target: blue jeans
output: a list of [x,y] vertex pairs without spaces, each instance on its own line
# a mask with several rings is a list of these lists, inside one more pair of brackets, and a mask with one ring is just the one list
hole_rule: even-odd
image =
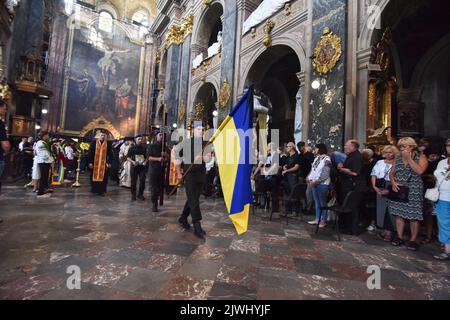
[[327,217],[327,210],[321,210],[321,207],[326,207],[327,205],[327,201],[328,195],[329,185],[320,184],[312,188],[312,192],[315,204],[316,218],[317,222],[318,221],[321,213],[321,221],[325,221],[326,223]]

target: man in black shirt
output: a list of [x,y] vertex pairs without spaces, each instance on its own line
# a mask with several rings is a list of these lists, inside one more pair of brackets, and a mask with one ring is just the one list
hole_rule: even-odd
[[127,157],[131,164],[131,185],[132,201],[136,201],[137,183],[139,177],[139,183],[138,198],[141,200],[145,200],[144,193],[146,176],[148,168],[148,159],[146,146],[142,136],[135,137],[136,145],[129,149]]
[[311,170],[312,164],[314,160],[314,155],[311,151],[307,151],[305,142],[302,141],[297,144],[297,147],[300,153],[299,154],[299,176],[303,179],[301,180],[305,181]]
[[[191,215],[194,228],[194,234],[203,240],[206,233],[201,226],[202,215],[200,209],[200,196],[202,192],[205,181],[206,167],[205,163],[210,161],[210,157],[206,156],[203,156],[203,148],[205,144],[203,140],[204,128],[201,122],[195,122],[193,138],[188,139],[183,142],[183,149],[180,155],[183,159],[184,165],[184,172],[187,173],[184,180],[187,198],[187,201],[181,216],[178,221],[185,229],[189,229],[188,216]],[[183,177],[180,167],[178,165],[177,170],[178,181],[181,181]]]
[[[0,193],[1,191],[1,180],[3,173],[5,165],[4,157],[4,153],[8,152],[10,149],[10,144],[8,139],[4,122],[1,120],[5,118],[7,110],[7,106],[5,102],[1,100],[0,101]],[[2,222],[1,218],[0,222]]]
[[166,155],[162,149],[162,143],[163,133],[159,132],[156,135],[155,140],[149,147],[149,154],[148,152],[150,166],[149,170],[150,172],[151,200],[153,204],[152,211],[154,212],[158,212],[158,200],[161,194],[162,176],[162,163],[165,159]]
[[[285,164],[283,168],[282,174],[286,181],[285,188],[285,192],[287,197],[289,197],[296,184],[298,184],[298,176],[300,165],[300,157],[295,148],[295,144],[293,142],[289,142],[286,147],[288,156],[286,157]],[[292,202],[286,202],[286,212],[291,214],[292,210]],[[299,211],[298,206],[295,208],[296,214]]]
[[[340,185],[338,197],[338,202],[342,204],[347,194],[353,191],[364,191],[364,187],[365,181],[362,173],[363,167],[363,157],[359,150],[360,144],[355,140],[350,140],[344,145],[344,150],[347,155],[347,157],[343,164],[338,164],[338,168],[340,179]],[[353,233],[356,233],[356,227],[358,222],[358,218],[355,212],[352,218],[352,229]],[[349,221],[344,217],[344,224],[349,228]]]

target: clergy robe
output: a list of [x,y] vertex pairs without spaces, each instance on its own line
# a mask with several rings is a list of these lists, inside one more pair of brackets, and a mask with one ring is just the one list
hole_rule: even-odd
[[112,156],[112,152],[111,145],[105,140],[103,143],[98,140],[92,142],[89,149],[88,163],[93,165],[91,172],[91,192],[95,194],[102,194],[106,193],[107,189],[109,171],[107,166],[111,164]]

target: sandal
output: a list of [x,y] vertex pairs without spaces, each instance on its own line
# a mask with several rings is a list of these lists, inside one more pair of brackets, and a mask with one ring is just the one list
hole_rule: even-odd
[[416,242],[413,241],[409,243],[407,247],[408,250],[414,251],[418,251],[419,247],[419,244]]
[[442,261],[449,260],[450,260],[450,254],[448,254],[444,252],[439,255],[437,255],[433,256],[434,259]]
[[396,238],[390,243],[394,246],[399,247],[397,246],[401,246],[405,243],[404,242],[403,240],[399,238]]
[[424,238],[426,239],[422,240],[421,244],[429,244],[435,242],[433,240],[429,238]]

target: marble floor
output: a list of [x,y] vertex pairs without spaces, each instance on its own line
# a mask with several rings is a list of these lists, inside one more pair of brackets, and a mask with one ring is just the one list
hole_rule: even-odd
[[[106,197],[95,197],[88,192],[87,181],[83,181],[85,186],[76,190],[65,188],[57,189],[51,198],[37,199],[33,193],[18,185],[4,185],[0,197],[0,217],[4,220],[0,227],[0,299],[271,299],[450,299],[450,263],[433,261],[432,254],[438,252],[437,245],[422,246],[419,252],[410,252],[404,248],[395,248],[369,234],[354,236],[345,235],[342,242],[337,242],[331,229],[326,229],[315,235],[314,228],[301,221],[292,221],[287,225],[277,217],[270,222],[267,213],[260,211],[250,218],[249,232],[238,237],[225,212],[223,201],[202,200],[203,225],[208,234],[205,242],[197,238],[191,232],[182,230],[176,222],[185,199],[183,192],[170,199],[159,213],[151,213],[149,201],[131,202],[129,191],[112,185]],[[367,286],[367,268],[372,265],[379,266],[381,273],[381,289],[369,290]],[[72,274],[67,273],[69,266],[76,266],[81,272],[80,290],[69,290],[67,284]]]

